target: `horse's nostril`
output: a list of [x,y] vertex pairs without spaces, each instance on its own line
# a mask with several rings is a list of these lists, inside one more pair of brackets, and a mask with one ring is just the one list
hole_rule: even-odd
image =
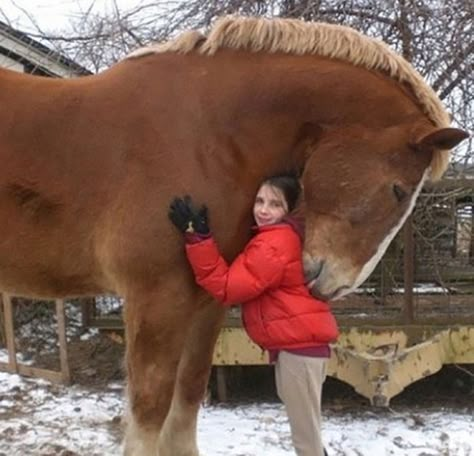
[[325,261],[323,260],[318,261],[311,258],[311,262],[305,261],[304,268],[305,281],[307,283],[318,278],[321,274],[324,267]]
[[315,273],[315,278],[319,277],[324,267],[325,263],[325,261],[324,260],[317,262],[317,267]]

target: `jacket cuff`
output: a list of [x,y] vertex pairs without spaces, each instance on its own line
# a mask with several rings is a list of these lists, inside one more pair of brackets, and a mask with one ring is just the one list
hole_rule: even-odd
[[186,232],[185,234],[184,232],[184,237],[186,244],[196,244],[203,241],[211,238],[212,234],[210,233],[206,234],[202,234],[194,232],[195,233],[190,233]]

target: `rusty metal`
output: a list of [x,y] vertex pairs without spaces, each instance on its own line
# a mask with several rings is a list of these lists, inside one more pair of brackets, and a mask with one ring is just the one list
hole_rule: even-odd
[[[388,406],[391,399],[402,391],[407,386],[440,370],[445,364],[474,363],[474,327],[470,326],[447,327],[419,326],[396,326],[384,328],[344,328],[338,342],[332,348],[332,354],[328,368],[328,374],[351,385],[360,394],[365,397],[375,406]],[[243,328],[224,328],[219,337],[214,354],[213,365],[220,366],[269,364],[267,355],[248,339]]]

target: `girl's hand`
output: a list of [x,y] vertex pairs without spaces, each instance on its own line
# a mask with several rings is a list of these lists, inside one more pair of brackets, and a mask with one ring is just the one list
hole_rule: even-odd
[[175,197],[169,207],[168,217],[173,224],[183,233],[197,233],[203,235],[208,235],[210,232],[208,222],[208,209],[204,204],[199,208],[195,207],[190,196],[186,194],[185,198]]

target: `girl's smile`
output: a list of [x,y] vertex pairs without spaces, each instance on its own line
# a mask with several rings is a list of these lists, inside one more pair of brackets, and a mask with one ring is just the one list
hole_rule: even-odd
[[288,212],[288,205],[281,190],[269,184],[263,184],[260,188],[256,196],[254,204],[253,213],[256,224],[260,227],[262,226],[279,223]]

